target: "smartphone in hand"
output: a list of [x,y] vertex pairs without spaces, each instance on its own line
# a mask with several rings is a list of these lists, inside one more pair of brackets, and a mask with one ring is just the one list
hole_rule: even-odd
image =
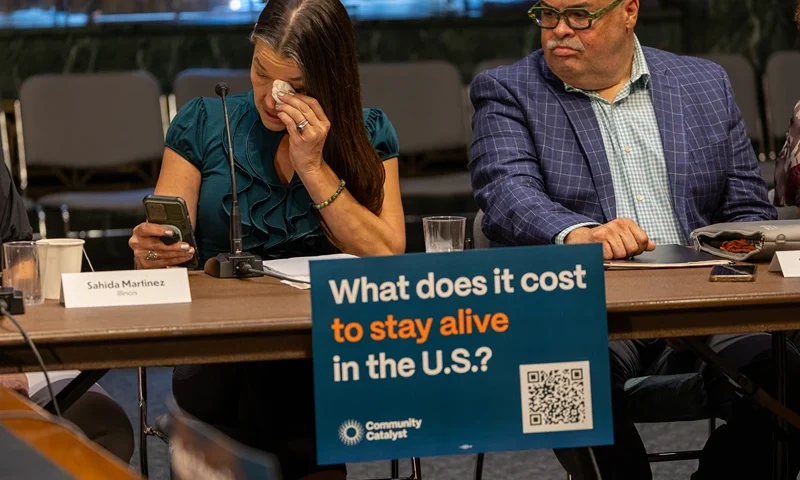
[[190,260],[179,265],[191,269],[196,269],[199,265],[198,252],[193,230],[185,201],[180,197],[170,196],[148,195],[143,201],[146,212],[147,222],[159,224],[172,229],[176,233],[172,237],[164,236],[159,238],[166,246],[179,242],[185,242],[194,248],[195,253]]

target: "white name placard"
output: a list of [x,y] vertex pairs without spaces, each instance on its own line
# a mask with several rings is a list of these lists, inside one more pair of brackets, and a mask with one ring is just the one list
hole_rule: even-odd
[[99,272],[66,274],[62,274],[62,303],[68,308],[107,307],[182,303],[191,303],[191,295],[188,278],[188,270],[184,268],[173,268],[169,269],[155,269]]
[[775,254],[769,268],[769,272],[782,272],[783,276],[787,278],[794,277],[800,277],[800,251],[780,251],[775,253]]

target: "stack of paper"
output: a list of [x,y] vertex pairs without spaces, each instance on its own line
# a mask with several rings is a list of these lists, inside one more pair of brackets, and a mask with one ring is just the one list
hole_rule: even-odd
[[330,255],[303,257],[298,257],[283,259],[263,261],[263,267],[265,275],[281,279],[284,283],[305,284],[310,284],[310,269],[309,265],[310,261],[322,260],[356,258],[358,257],[348,254],[334,254]]

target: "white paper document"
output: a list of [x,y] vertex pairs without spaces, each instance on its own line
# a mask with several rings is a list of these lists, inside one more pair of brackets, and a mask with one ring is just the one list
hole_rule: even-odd
[[265,275],[279,278],[285,282],[306,283],[310,283],[310,261],[323,260],[338,259],[359,258],[349,254],[332,254],[330,255],[300,257],[263,261]]

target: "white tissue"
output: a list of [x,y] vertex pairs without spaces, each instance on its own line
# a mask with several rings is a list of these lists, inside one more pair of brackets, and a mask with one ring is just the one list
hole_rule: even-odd
[[286,94],[295,93],[295,91],[290,84],[284,81],[280,80],[274,80],[272,88],[272,95],[277,104],[279,105],[283,103],[277,93],[282,93]]

